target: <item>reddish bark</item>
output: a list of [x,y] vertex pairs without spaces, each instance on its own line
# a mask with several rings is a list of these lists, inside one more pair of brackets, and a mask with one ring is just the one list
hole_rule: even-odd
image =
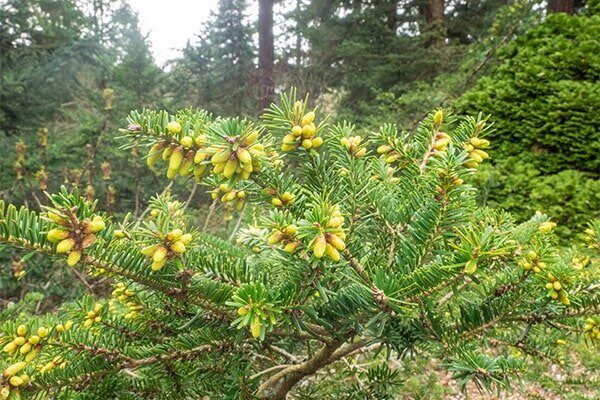
[[547,9],[548,12],[557,13],[566,13],[570,15],[574,14],[574,0],[548,0]]

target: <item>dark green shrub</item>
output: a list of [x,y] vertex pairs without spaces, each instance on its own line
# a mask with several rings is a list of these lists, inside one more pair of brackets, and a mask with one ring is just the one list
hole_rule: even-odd
[[600,119],[597,114],[600,104],[600,42],[597,37],[600,30],[600,16],[585,17],[581,16],[551,15],[546,21],[516,40],[499,55],[501,63],[495,71],[480,80],[475,89],[465,94],[457,105],[463,111],[481,110],[494,116],[496,132],[492,134],[496,149],[494,154],[497,159],[522,154],[544,173],[554,173],[567,169],[573,169],[597,173],[600,166]]
[[491,133],[492,148],[492,165],[485,168],[478,175],[483,188],[481,201],[506,209],[522,220],[528,219],[537,209],[547,213],[559,223],[558,233],[566,237],[584,226],[586,220],[599,217],[600,207],[598,173],[600,169],[600,119],[597,114],[600,107],[600,43],[597,38],[600,31],[600,17],[550,15],[547,20],[517,39],[499,54],[500,65],[489,75],[479,80],[477,86],[457,101],[456,108],[463,112],[478,110],[492,114],[496,130]]
[[490,206],[510,210],[520,220],[527,220],[537,211],[541,211],[551,216],[558,225],[556,229],[559,235],[566,238],[583,230],[589,220],[600,216],[600,180],[591,178],[584,172],[573,170],[565,170],[556,174],[544,175],[530,163],[519,161],[514,158],[509,158],[493,166],[483,164],[476,176],[479,181],[481,202]]

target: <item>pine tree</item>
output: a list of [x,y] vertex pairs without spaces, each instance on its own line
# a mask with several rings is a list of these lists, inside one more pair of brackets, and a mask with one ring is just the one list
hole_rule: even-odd
[[[9,308],[1,325],[0,394],[1,399],[198,398],[244,398],[285,399],[288,393],[313,388],[310,398],[340,398],[359,372],[343,371],[347,376],[306,380],[324,369],[340,368],[338,361],[349,358],[406,357],[416,352],[440,359],[463,385],[471,381],[485,391],[509,386],[527,366],[527,360],[507,350],[516,348],[529,356],[569,364],[565,343],[581,331],[591,343],[600,339],[597,265],[572,268],[572,253],[563,254],[554,247],[553,223],[543,214],[516,226],[508,214],[475,207],[475,189],[468,182],[473,172],[487,157],[489,125],[485,118],[459,117],[440,109],[428,116],[414,133],[401,132],[389,124],[370,137],[362,138],[349,123],[328,125],[326,116],[290,91],[257,122],[239,118],[217,118],[204,111],[182,111],[172,116],[164,111],[131,112],[123,137],[149,147],[148,166],[165,168],[168,178],[190,177],[209,188],[220,209],[253,210],[254,225],[234,232],[235,243],[202,232],[189,221],[185,206],[167,193],[154,198],[147,218],[112,220],[78,195],[65,190],[50,196],[51,206],[39,213],[0,203],[0,243],[29,253],[47,254],[75,268],[115,283],[111,298],[87,296],[49,315],[33,317]],[[399,374],[383,365],[370,371],[353,392],[354,398],[393,398],[387,391]],[[589,248],[577,257],[597,257],[600,246],[600,224],[594,222],[584,233]]]
[[[468,50],[465,45],[477,42],[487,35],[495,14],[505,3],[500,0],[459,1],[445,0],[380,0],[376,1],[358,0],[318,0],[304,3],[293,15],[298,21],[298,29],[306,42],[308,58],[301,78],[297,80],[317,94],[333,90],[340,94],[340,110],[350,111],[346,117],[351,119],[351,114],[365,115],[372,110],[374,101],[378,96],[394,96],[410,95],[444,74],[458,70],[457,66],[467,58]],[[426,109],[418,113],[423,115]]]
[[129,7],[124,7],[118,11],[117,19],[124,21],[124,27],[119,43],[121,47],[121,52],[116,65],[112,73],[113,79],[123,95],[119,100],[120,109],[126,107],[130,110],[149,106],[149,101],[158,91],[158,86],[161,76],[161,70],[157,67],[151,54],[147,38],[140,31],[138,18]]
[[[56,191],[64,182],[82,186],[102,199],[101,205],[105,210],[123,202],[131,204],[136,197],[131,182],[120,180],[113,185],[109,194],[105,179],[101,179],[100,166],[103,161],[110,161],[115,169],[131,169],[131,158],[117,149],[112,133],[121,117],[133,108],[154,107],[162,106],[162,98],[155,95],[162,72],[155,65],[150,56],[148,44],[140,32],[137,17],[123,0],[102,1],[88,0],[61,0],[57,1],[10,1],[0,8],[1,49],[0,72],[1,76],[0,125],[0,168],[3,172],[12,170],[16,158],[12,151],[16,139],[10,136],[18,135],[30,150],[38,148],[39,132],[46,131],[44,157],[39,157],[37,151],[28,151],[25,163],[25,180],[30,183],[25,192],[15,182],[13,174],[3,173],[0,177],[0,189],[7,200],[34,203],[45,200],[41,190]],[[44,184],[40,191],[34,173],[44,173]],[[151,174],[140,179],[147,188],[152,188]],[[95,153],[103,156],[94,159],[87,156]]]

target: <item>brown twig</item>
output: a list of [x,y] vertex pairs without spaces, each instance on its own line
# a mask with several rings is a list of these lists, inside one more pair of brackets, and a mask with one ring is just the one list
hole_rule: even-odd
[[85,285],[88,291],[92,294],[94,294],[93,288],[92,286],[78,270],[74,268],[72,268],[73,273],[74,273],[79,280]]
[[350,263],[350,265],[360,277],[363,281],[364,283],[369,285],[369,287],[371,283],[369,278],[364,269],[364,268],[357,259],[352,256],[348,249],[344,250],[344,255],[346,258]]
[[211,218],[213,214],[216,207],[217,201],[217,199],[214,199],[209,208],[209,211],[206,217],[202,230],[202,232],[206,232],[207,229]]
[[242,221],[245,209],[246,204],[244,202],[244,204],[240,211],[239,210],[239,215],[235,225],[233,229],[229,238],[229,241],[232,242],[235,238],[235,236],[237,232],[238,231]]
[[271,377],[260,385],[258,391],[258,397],[264,399],[281,400],[285,400],[286,396],[290,389],[304,377],[311,375],[323,367],[331,363],[332,358],[334,354],[344,342],[340,340],[337,340],[325,345],[315,353],[313,357],[302,363],[289,366]]
[[189,196],[184,205],[183,210],[186,210],[188,207],[196,191],[198,186],[197,182],[194,182],[194,184]]
[[[379,346],[373,346],[365,347],[369,341],[365,339],[352,343],[346,343],[342,340],[337,340],[325,345],[320,349],[313,356],[303,363],[285,366],[285,368],[261,384],[258,390],[258,397],[264,399],[283,400],[291,388],[303,378],[313,374],[320,369],[337,361],[345,357],[359,353],[368,351]],[[268,373],[278,369],[283,366],[277,366],[269,369]],[[267,370],[260,373],[262,375],[267,373]]]

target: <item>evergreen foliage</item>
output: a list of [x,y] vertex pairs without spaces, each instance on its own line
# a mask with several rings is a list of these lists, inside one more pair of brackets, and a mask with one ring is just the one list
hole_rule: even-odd
[[[77,194],[64,190],[49,197],[51,204],[40,213],[0,202],[0,244],[29,253],[47,254],[89,274],[112,280],[112,299],[88,295],[46,316],[30,316],[7,310],[0,331],[2,348],[0,398],[66,399],[119,398],[248,398],[283,399],[294,390],[318,398],[336,398],[347,389],[347,374],[360,383],[353,398],[393,398],[393,388],[400,383],[399,373],[383,365],[364,371],[345,371],[346,377],[323,384],[305,379],[350,357],[407,357],[415,353],[439,358],[461,383],[473,382],[484,391],[505,388],[526,368],[526,359],[510,354],[513,347],[532,357],[568,364],[567,347],[557,346],[583,332],[590,344],[598,341],[598,262],[572,265],[573,253],[563,254],[555,248],[554,224],[543,214],[517,225],[508,214],[476,206],[476,189],[468,182],[483,158],[491,128],[484,118],[459,117],[440,110],[427,116],[411,134],[387,125],[370,137],[362,139],[348,122],[328,126],[326,116],[290,91],[257,122],[239,118],[220,118],[203,111],[185,110],[173,115],[163,111],[132,112],[123,135],[129,142],[150,147],[146,162],[153,167],[165,168],[170,179],[189,176],[212,190],[217,206],[253,210],[253,225],[237,231],[235,243],[219,239],[198,229],[188,217],[186,206],[167,193],[153,198],[149,215],[141,221],[111,219]],[[597,258],[600,247],[600,224],[594,223],[584,233],[588,246],[577,260]]]
[[[46,118],[55,114],[59,108],[56,105],[70,101],[72,92],[78,83],[71,78],[79,68],[95,55],[97,48],[80,35],[86,21],[83,13],[71,1],[6,1],[0,10],[0,48],[2,55],[0,59],[0,82],[3,100],[0,104],[0,130],[13,134],[23,133],[25,127],[38,127]],[[54,99],[53,103],[47,100]]]
[[564,242],[583,229],[589,220],[597,218],[600,213],[600,180],[581,171],[570,169],[553,174],[546,175],[528,163],[521,161],[516,157],[511,157],[504,160],[497,160],[494,156],[494,165],[487,165],[478,172],[474,178],[474,184],[480,188],[479,195],[479,202],[495,208],[507,210],[520,220],[524,220],[531,217],[536,211],[543,211],[549,215],[559,224],[556,231]]
[[596,111],[600,105],[600,47],[597,39],[600,21],[598,16],[570,16],[563,14],[554,14],[524,35],[516,39],[499,54],[499,66],[488,76],[482,78],[474,89],[465,94],[457,103],[457,107],[465,112],[480,110],[493,115],[495,130],[492,135],[495,145],[492,152],[494,168],[488,171],[490,178],[485,184],[486,198],[489,202],[512,212],[521,220],[527,220],[535,210],[543,210],[566,226],[561,232],[566,237],[583,228],[585,221],[600,215],[598,191],[600,136],[600,126]]
[[597,156],[600,146],[599,136],[600,126],[594,112],[599,106],[600,49],[596,35],[600,27],[600,17],[568,16],[564,14],[550,15],[542,24],[516,40],[500,54],[501,65],[489,76],[482,78],[476,88],[463,96],[459,105],[466,111],[479,110],[494,115],[496,130],[493,138],[498,138],[495,154],[503,158],[518,155],[545,173],[555,173],[567,168],[596,173],[600,167],[600,161]]
[[[510,44],[514,38],[524,34],[542,20],[542,14],[534,1],[517,1],[506,7],[497,5],[474,2],[469,2],[468,7],[460,3],[453,4],[453,17],[445,20],[449,30],[460,36],[459,28],[470,31],[472,25],[463,25],[464,18],[478,26],[482,22],[486,22],[471,40],[464,40],[459,37],[451,37],[443,51],[451,54],[451,58],[443,58],[443,62],[447,63],[443,70],[430,70],[427,74],[421,73],[422,68],[415,71],[413,76],[387,87],[373,83],[372,88],[375,99],[339,109],[337,114],[354,122],[358,125],[374,129],[384,123],[393,123],[413,129],[415,123],[422,119],[428,110],[441,106],[452,107],[454,102],[474,86],[479,78],[490,73],[499,62],[497,54]],[[422,58],[431,56],[410,51],[411,56]],[[406,70],[412,69],[412,62],[406,62],[401,65]],[[358,107],[362,112],[352,112]],[[414,42],[419,39],[411,38]]]

